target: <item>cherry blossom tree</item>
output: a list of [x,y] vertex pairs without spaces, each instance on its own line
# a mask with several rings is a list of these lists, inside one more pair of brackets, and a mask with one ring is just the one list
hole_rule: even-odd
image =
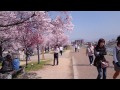
[[[35,45],[39,46],[43,40],[42,35],[46,32],[48,32],[48,30],[50,27],[49,23],[50,25],[50,19],[45,12],[41,11],[40,12],[36,12],[36,16],[32,18],[28,21],[21,25],[18,25],[17,28],[19,34],[18,41],[19,42],[20,42],[23,47],[27,52],[28,47],[34,46]],[[27,65],[27,58],[26,60],[26,67]]]
[[13,26],[17,25],[22,24],[27,21],[31,18],[35,16],[35,11],[0,11],[0,30],[3,31],[1,30],[6,30],[6,28],[9,28],[10,30],[11,26]]
[[14,38],[15,39],[14,35],[17,34],[13,31],[17,31],[16,30],[14,26],[21,24],[29,20],[29,18],[33,17],[36,15],[32,12],[28,12],[26,13],[22,11],[1,11],[0,14],[0,56],[2,56],[3,51],[4,51],[9,48],[15,48],[12,46],[17,46],[13,44],[15,44]]
[[[47,36],[44,36],[44,41],[43,42],[45,43],[42,43],[42,47],[43,45],[42,50],[43,58],[44,60],[44,45],[45,47],[47,43],[48,45],[48,43],[52,45],[53,46],[57,44],[58,44],[60,37],[61,39],[60,35],[64,33],[66,32],[64,31],[72,31],[74,26],[75,25],[73,25],[71,20],[72,20],[71,16],[69,16],[68,13],[67,15],[65,11],[65,15],[63,18],[63,15],[59,15],[55,17],[57,18],[51,20],[50,24],[48,25],[50,25],[49,32],[48,31]],[[46,34],[46,32],[43,34],[41,35],[44,35]],[[67,43],[67,38],[66,41]],[[65,43],[65,40],[64,41]]]
[[[1,11],[0,14],[0,40],[5,42],[5,45],[1,44],[0,46],[5,46],[6,47],[10,46],[16,49],[20,47],[26,48],[37,45],[38,46],[40,45],[44,47],[48,41],[50,42],[50,40],[46,40],[45,38],[49,35],[51,34],[52,35],[55,37],[55,35],[59,36],[66,31],[72,31],[74,26],[73,25],[71,20],[72,20],[71,16],[69,15],[67,11],[61,11],[59,12],[64,14],[58,14],[56,18],[55,19],[51,17],[50,18],[49,12],[51,11]],[[54,43],[58,43],[58,38],[57,41]],[[7,46],[6,42],[7,43],[8,41],[8,46]],[[3,50],[1,47],[0,48],[0,50]]]
[[63,33],[58,35],[54,34],[51,34],[48,36],[49,40],[51,46],[55,46],[56,44],[64,46],[64,45],[68,44],[69,40],[69,37],[65,34]]
[[2,53],[6,50],[11,48],[14,49],[13,45],[15,44],[14,38],[15,40],[15,35],[17,35],[14,29],[15,28],[11,28],[11,30],[1,31],[0,32],[0,56],[2,56]]
[[72,23],[72,17],[69,15],[64,16],[66,17],[58,16],[53,20],[51,21],[53,22],[51,22],[54,27],[52,28],[52,32],[49,36],[50,40],[53,46],[54,45],[55,45],[59,43],[59,44],[62,43],[62,44],[68,41],[68,36],[66,35],[66,31],[71,32],[73,30],[74,26]]
[[25,24],[24,23],[24,27],[22,24],[21,28],[19,25],[18,30],[19,36],[17,38],[17,43],[18,41],[21,45],[23,49],[24,47],[26,54],[25,52],[26,56],[26,68],[27,66],[27,56],[28,58],[27,54],[28,56],[27,52],[30,47],[34,47],[34,46],[42,41],[42,39],[41,35],[38,34],[37,31],[34,31],[33,28],[30,27],[31,24],[29,23]]

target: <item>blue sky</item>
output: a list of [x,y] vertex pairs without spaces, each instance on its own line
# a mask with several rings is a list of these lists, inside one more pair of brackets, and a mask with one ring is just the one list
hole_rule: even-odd
[[[80,39],[84,39],[88,41],[98,40],[100,38],[104,38],[108,40],[109,39],[116,38],[119,34],[120,36],[120,11],[72,11],[71,14],[73,19],[72,21],[75,26],[73,31],[72,32],[69,36],[70,36],[70,40]],[[52,11],[51,16],[53,16],[57,13],[55,12],[53,12]]]
[[120,11],[72,11],[71,14],[73,18],[73,20],[72,20],[74,25],[75,25],[73,32],[70,35],[70,39],[73,40],[77,39],[81,39],[81,38],[86,40],[89,41],[89,40],[91,41],[96,40],[100,38],[110,39],[115,38],[120,34]]

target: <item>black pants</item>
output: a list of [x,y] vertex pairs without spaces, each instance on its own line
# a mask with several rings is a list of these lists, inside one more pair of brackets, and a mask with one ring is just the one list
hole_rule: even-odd
[[92,65],[94,58],[93,56],[89,56],[90,65],[91,63]]
[[57,61],[57,66],[59,62],[58,61],[58,53],[54,53],[54,60],[53,65],[55,65],[55,61]]
[[61,56],[62,55],[62,51],[60,51]]
[[75,48],[75,52],[77,52],[77,48]]

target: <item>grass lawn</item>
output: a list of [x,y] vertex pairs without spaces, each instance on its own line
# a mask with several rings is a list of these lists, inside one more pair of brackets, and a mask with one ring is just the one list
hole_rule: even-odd
[[[42,59],[39,65],[38,62],[32,62],[28,63],[27,69],[26,67],[25,70],[27,72],[32,71],[36,71],[43,68],[44,64],[48,64],[51,60],[48,60],[42,61]],[[2,65],[2,63],[0,63],[0,68]],[[27,65],[21,65],[25,67]],[[25,61],[24,60],[24,62],[25,62]]]
[[67,50],[71,50],[71,46],[67,46]]
[[[26,72],[32,71],[36,71],[43,68],[44,64],[47,64],[51,61],[49,60],[45,61],[41,61],[39,65],[38,62],[32,62],[28,63],[27,69],[26,67],[25,69]],[[25,65],[21,65],[24,66],[25,68]]]

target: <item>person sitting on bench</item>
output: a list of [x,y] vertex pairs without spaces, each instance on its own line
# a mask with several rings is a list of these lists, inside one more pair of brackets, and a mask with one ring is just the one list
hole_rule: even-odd
[[16,56],[18,55],[14,55],[13,57],[12,64],[13,70],[19,70],[20,66],[20,61],[18,57]]
[[12,59],[10,55],[7,55],[5,59],[2,63],[2,68],[0,69],[0,73],[4,73],[9,72],[13,70],[12,65]]

